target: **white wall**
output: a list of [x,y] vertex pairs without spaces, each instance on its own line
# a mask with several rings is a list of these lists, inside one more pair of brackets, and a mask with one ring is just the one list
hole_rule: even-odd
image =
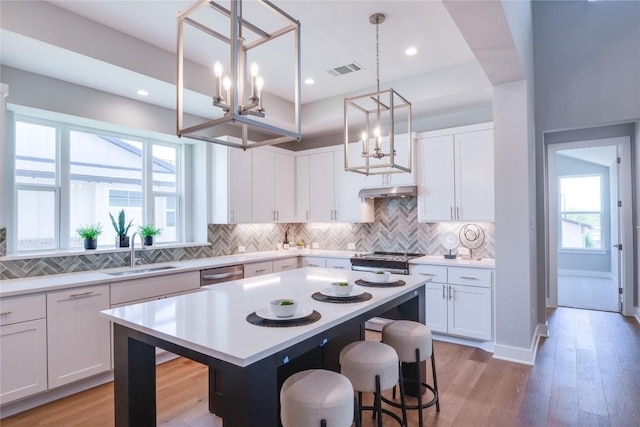
[[[640,117],[640,2],[630,1],[534,1],[533,7],[535,76],[536,152],[538,237],[540,243],[538,251],[538,275],[545,277],[547,265],[544,249],[545,235],[545,156],[546,132],[581,129],[581,133],[589,133],[590,128],[612,124],[637,122]],[[545,293],[541,286],[538,296],[539,321],[543,321],[542,311],[544,307]],[[640,205],[636,204],[635,215],[637,221]],[[636,183],[638,157],[636,153]],[[636,148],[639,140],[636,136],[635,141]]]

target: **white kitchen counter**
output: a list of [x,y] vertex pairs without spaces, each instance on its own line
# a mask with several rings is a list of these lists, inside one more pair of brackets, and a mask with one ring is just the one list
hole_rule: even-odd
[[140,270],[170,266],[175,268],[131,275],[113,276],[109,274],[133,269],[126,267],[100,270],[96,271],[61,274],[6,280],[0,281],[0,298],[43,292],[53,291],[68,288],[116,282],[146,277],[172,274],[181,272],[239,264],[302,256],[316,256],[328,258],[342,258],[347,259],[353,256],[354,252],[348,251],[340,251],[297,249],[282,250],[248,253],[200,259],[141,265],[134,268]]
[[[331,282],[360,279],[364,273],[351,271],[309,267],[203,287],[206,291],[105,310],[102,314],[113,322],[242,367],[249,365],[322,331],[328,329],[425,284],[425,276],[410,276],[394,275],[391,280],[398,279],[404,280],[407,284],[399,287],[377,288],[361,287],[356,285],[354,289],[363,290],[373,295],[370,300],[357,303],[339,304],[316,301],[310,295],[330,286]],[[321,320],[306,326],[276,328],[256,326],[246,322],[247,315],[262,308],[268,307],[270,300],[286,298],[297,300],[303,308],[318,311],[322,316]]]

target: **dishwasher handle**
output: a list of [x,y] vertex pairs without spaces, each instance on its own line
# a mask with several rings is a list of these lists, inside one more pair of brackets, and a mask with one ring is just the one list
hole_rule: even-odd
[[230,281],[244,278],[244,265],[234,265],[231,266],[212,268],[200,271],[200,285],[203,286],[215,284]]

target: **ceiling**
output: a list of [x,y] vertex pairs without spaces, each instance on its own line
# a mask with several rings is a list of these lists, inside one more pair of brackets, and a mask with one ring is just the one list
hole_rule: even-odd
[[[490,104],[491,84],[441,1],[363,1],[275,0],[275,4],[301,23],[302,79],[313,78],[315,85],[302,85],[303,131],[312,133],[339,128],[342,118],[342,102],[345,96],[365,93],[376,86],[375,26],[369,23],[369,15],[378,12],[384,13],[387,19],[380,26],[380,61],[381,89],[392,87],[412,102],[415,115],[451,111],[457,108]],[[165,65],[171,73],[145,69],[140,44],[135,45],[136,53],[129,59],[116,64],[104,59],[104,47],[94,55],[88,47],[81,49],[9,30],[3,21],[1,62],[5,65],[139,100],[136,89],[145,89],[151,93],[143,101],[175,110],[175,62]],[[176,57],[176,16],[193,1],[49,1],[49,5],[72,13],[82,30],[87,32],[92,25],[104,32],[106,27],[138,39],[151,49],[157,48]],[[265,91],[289,101],[293,99],[292,69],[293,35],[288,35],[275,42],[266,43],[255,57],[265,78]],[[228,50],[217,50],[222,44],[198,31],[185,32],[185,57],[209,71],[216,60],[228,58]],[[214,84],[212,80],[194,84],[192,94],[193,106],[185,105],[185,111],[205,117],[209,112]],[[245,18],[270,31],[281,24],[256,1],[244,0]],[[326,71],[350,63],[357,63],[363,70],[337,77],[331,75]],[[419,52],[413,56],[406,56],[404,50],[413,45]],[[201,9],[206,19],[218,14],[206,7]],[[220,1],[221,6],[229,7],[229,1]],[[129,46],[121,44],[116,48],[126,50]],[[25,48],[35,54],[24,56]],[[52,55],[60,59],[51,62]],[[105,79],[106,75],[117,77]]]

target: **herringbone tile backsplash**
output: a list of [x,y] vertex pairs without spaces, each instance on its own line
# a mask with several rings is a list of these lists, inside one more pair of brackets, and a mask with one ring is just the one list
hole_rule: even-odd
[[[383,251],[417,252],[432,255],[441,255],[447,252],[440,242],[441,235],[448,231],[458,232],[464,223],[418,223],[417,218],[417,198],[403,198],[375,199],[375,223],[357,224],[341,223],[279,224],[208,225],[208,240],[212,245],[182,248],[152,249],[137,252],[145,264],[203,258],[238,253],[238,246],[245,246],[246,252],[273,250],[283,241],[285,230],[289,230],[289,241],[303,240],[307,244],[318,243],[320,249],[347,250],[349,243],[354,243],[358,252]],[[0,262],[0,279],[8,279],[121,267],[129,258],[128,252],[115,252],[14,260]],[[495,258],[495,228],[493,223],[481,223],[481,227],[486,235],[483,246],[473,251],[474,257]],[[6,229],[0,229],[0,256],[6,255]]]

